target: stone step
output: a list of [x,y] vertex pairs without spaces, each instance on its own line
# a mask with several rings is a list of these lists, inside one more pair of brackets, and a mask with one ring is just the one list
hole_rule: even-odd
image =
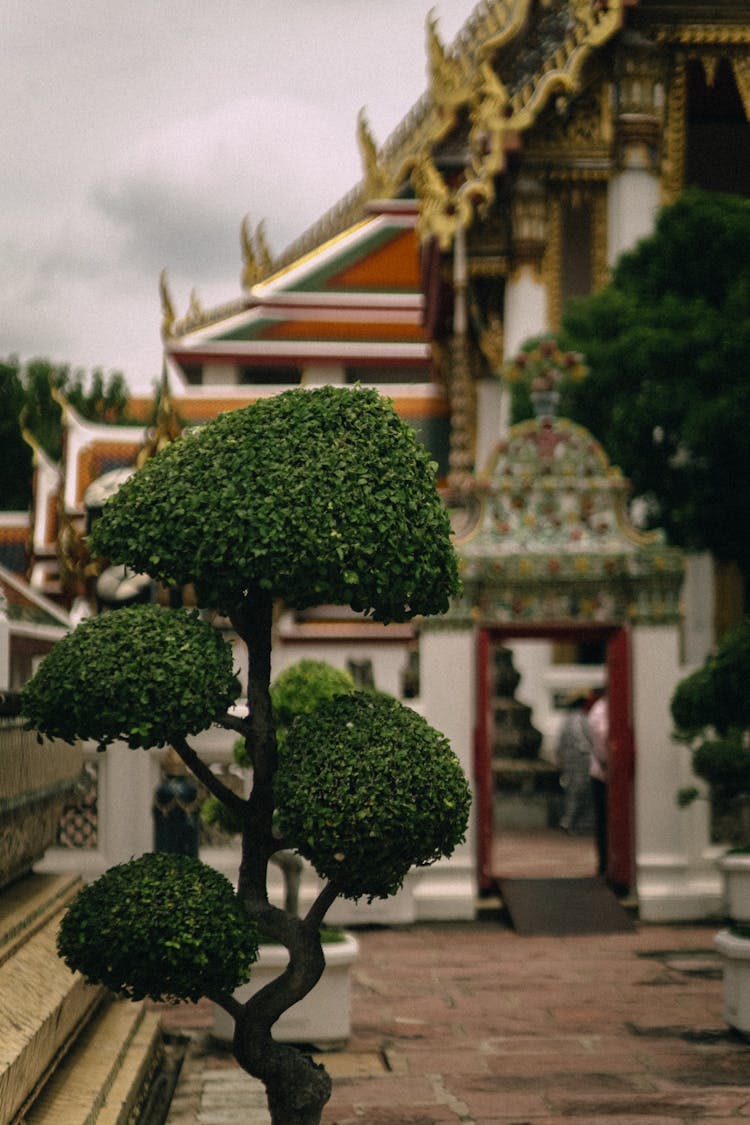
[[114,1000],[105,1005],[87,1025],[23,1118],[25,1125],[117,1125],[142,1120],[144,1111],[162,1071],[163,1043],[158,1014],[145,1010],[143,1005],[123,1000]]
[[[67,892],[59,882],[42,883],[30,876],[29,886],[26,879],[4,890],[1,899],[4,961],[0,965],[0,1123],[14,1122],[34,1097],[41,1085],[91,1016],[105,994],[103,989],[87,984],[80,975],[72,973],[57,955],[56,938]],[[5,908],[6,897],[10,900],[7,915]]]
[[32,873],[3,889],[0,899],[0,965],[7,960],[28,938],[62,910],[82,885],[80,878],[74,875],[36,874]]

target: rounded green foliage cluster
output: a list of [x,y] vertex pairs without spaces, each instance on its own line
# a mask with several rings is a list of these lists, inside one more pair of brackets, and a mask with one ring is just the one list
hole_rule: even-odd
[[[736,806],[739,798],[750,796],[750,675],[750,617],[725,636],[715,653],[709,656],[704,665],[679,683],[671,700],[671,710],[678,736],[691,745],[693,771],[710,785],[715,815],[721,815]],[[741,839],[747,845],[747,827],[741,819],[735,824],[727,820],[722,830]],[[682,790],[679,799],[687,805],[697,794],[697,789]]]
[[138,1000],[148,996],[157,1001],[193,1000],[230,993],[250,977],[250,968],[258,954],[257,930],[225,877],[193,857],[156,852],[113,868],[81,891],[65,913],[58,936],[58,953],[70,968],[128,998]]
[[435,465],[408,425],[400,419],[388,401],[371,389],[326,386],[312,390],[295,389],[222,415],[164,449],[132,477],[107,504],[90,538],[93,552],[170,582],[196,584],[201,601],[229,611],[255,586],[299,609],[323,603],[347,604],[382,621],[445,612],[458,586],[456,557],[451,544],[448,517],[435,488]]
[[288,842],[313,863],[320,876],[337,882],[346,898],[385,897],[397,891],[411,865],[426,865],[450,853],[464,837],[470,803],[470,791],[458,760],[446,740],[417,713],[385,695],[357,692],[324,702],[311,714],[297,717],[280,749],[279,768],[274,782],[281,829]]
[[318,660],[303,659],[287,667],[273,682],[270,691],[274,718],[277,728],[287,728],[298,715],[311,713],[322,703],[340,694],[348,694],[355,690],[354,680],[348,672]]
[[111,741],[122,738],[131,748],[159,746],[172,742],[177,737],[202,731],[223,715],[239,693],[240,686],[234,674],[232,650],[216,630],[191,612],[169,610],[153,604],[125,608],[86,619],[54,647],[23,691],[22,709],[30,727],[72,743],[80,738],[98,740],[101,750]]
[[702,667],[679,683],[673,697],[671,705],[673,719],[681,733],[692,735],[710,726],[725,734],[731,727],[750,730],[750,616],[726,635],[715,653],[708,658]]

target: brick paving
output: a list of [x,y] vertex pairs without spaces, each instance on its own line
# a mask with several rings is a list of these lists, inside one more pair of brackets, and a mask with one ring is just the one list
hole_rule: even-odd
[[[633,933],[554,938],[517,936],[500,911],[486,910],[478,921],[358,930],[361,952],[353,977],[353,1033],[346,1050],[323,1057],[334,1079],[334,1091],[323,1118],[326,1125],[435,1125],[448,1121],[465,1125],[568,1125],[572,1122],[661,1125],[703,1121],[750,1123],[750,1044],[730,1032],[723,1021],[721,969],[712,945],[716,926],[639,925]],[[167,1027],[194,1035],[167,1125],[266,1125],[269,1119],[261,1101],[253,1111],[244,1099],[257,1096],[257,1089],[210,1039],[210,1009],[205,1005],[186,1005],[167,1013]]]

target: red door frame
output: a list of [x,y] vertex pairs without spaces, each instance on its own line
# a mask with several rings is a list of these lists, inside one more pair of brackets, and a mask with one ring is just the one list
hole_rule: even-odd
[[489,722],[491,689],[489,661],[492,642],[516,639],[563,640],[605,639],[607,643],[607,671],[610,723],[608,797],[608,879],[618,891],[625,892],[632,886],[634,863],[634,804],[635,748],[632,720],[632,692],[629,633],[625,627],[602,627],[583,624],[560,627],[486,626],[479,629],[477,643],[477,689],[474,749],[474,778],[477,815],[477,865],[480,890],[486,892],[494,889],[495,878],[492,871],[493,787]]

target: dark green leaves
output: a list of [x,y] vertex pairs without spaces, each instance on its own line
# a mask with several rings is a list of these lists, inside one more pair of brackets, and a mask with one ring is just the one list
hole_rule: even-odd
[[64,916],[58,936],[58,953],[72,970],[79,971],[91,982],[104,984],[113,991],[136,1001],[148,996],[157,1001],[192,1000],[229,993],[249,978],[251,965],[257,958],[257,932],[225,876],[192,857],[155,853],[112,868],[78,894]]
[[240,691],[233,671],[232,651],[216,630],[193,613],[167,610],[157,606],[133,606],[87,619],[53,648],[22,693],[22,710],[30,725],[50,736],[72,742],[80,738],[97,740],[101,745],[122,737],[132,748],[164,745],[179,737],[204,730],[224,714]]
[[255,587],[269,591],[297,609],[320,603],[347,604],[384,621],[444,612],[458,587],[456,559],[451,545],[448,517],[435,489],[434,466],[424,448],[386,400],[373,390],[329,386],[313,390],[294,390],[223,415],[168,447],[128,481],[108,504],[92,535],[92,551],[169,581],[196,583],[202,603],[230,609]]
[[311,861],[322,876],[337,881],[346,897],[384,897],[397,891],[411,865],[425,865],[450,854],[464,836],[470,802],[469,789],[459,763],[445,738],[412,710],[385,695],[359,692],[338,696],[320,705],[312,714],[297,717],[281,747],[275,790],[282,831],[289,842]]
[[750,201],[713,192],[690,191],[660,213],[654,233],[617,261],[610,286],[597,295],[570,303],[564,312],[564,343],[586,353],[590,377],[570,390],[562,411],[589,428],[632,483],[633,495],[646,501],[649,525],[663,527],[672,543],[689,549],[712,550],[720,559],[737,561],[746,574],[750,566],[750,491],[735,486],[750,475],[750,443],[747,439],[750,393],[746,370],[750,338]]

